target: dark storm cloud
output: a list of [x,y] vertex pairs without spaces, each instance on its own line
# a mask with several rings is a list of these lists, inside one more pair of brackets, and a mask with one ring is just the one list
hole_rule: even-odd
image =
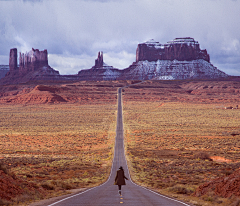
[[182,37],[189,36],[195,38],[199,42],[202,49],[206,49],[210,55],[212,63],[220,69],[230,74],[240,75],[240,26],[240,20],[239,15],[240,5],[239,1],[223,0],[180,0],[89,0],[61,0],[63,1],[53,0],[32,1],[0,1],[0,64],[6,61],[10,48],[17,47],[19,51],[24,52],[28,51],[33,47],[41,50],[48,49],[49,55],[49,62],[51,66],[57,69],[62,73],[77,73],[80,69],[89,68],[93,65],[98,51],[104,51],[104,59],[106,63],[115,67],[125,68],[135,60],[135,52],[138,43],[146,41],[153,38],[161,43],[164,43],[177,37]]

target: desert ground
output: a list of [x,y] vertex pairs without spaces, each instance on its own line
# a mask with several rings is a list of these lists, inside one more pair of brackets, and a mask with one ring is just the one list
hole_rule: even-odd
[[223,177],[228,177],[235,172],[239,170],[240,164],[240,109],[225,109],[225,107],[231,107],[236,108],[240,101],[239,82],[211,82],[207,81],[197,82],[164,82],[161,83],[152,81],[149,81],[142,84],[126,88],[123,96],[124,114],[125,145],[127,152],[127,156],[133,180],[141,185],[157,191],[163,194],[177,198],[195,205],[239,205],[239,193],[240,179],[234,180],[235,186],[239,189],[228,187],[222,183],[221,192],[216,193],[215,188],[208,186],[202,188],[198,188],[205,183]]
[[[64,82],[30,82],[26,84],[4,86],[0,88],[0,168],[1,176],[0,187],[9,192],[0,192],[1,204],[18,205],[27,205],[41,199],[70,193],[72,189],[92,187],[106,181],[110,172],[114,145],[117,103],[117,89],[124,86],[133,85],[123,89],[123,109],[126,153],[132,179],[137,183],[159,192],[185,201],[195,205],[228,205],[237,206],[240,202],[238,193],[232,190],[222,194],[218,193],[211,187],[206,186],[202,191],[201,186],[218,178],[225,178],[235,174],[240,166],[240,110],[236,109],[240,102],[240,81],[201,81],[148,81],[134,85],[139,81]],[[224,109],[230,106],[234,109]]]

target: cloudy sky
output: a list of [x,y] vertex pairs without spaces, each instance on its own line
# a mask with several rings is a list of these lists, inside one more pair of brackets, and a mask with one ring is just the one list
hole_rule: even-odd
[[104,62],[119,69],[127,68],[135,59],[137,45],[150,39],[153,39],[163,44],[177,37],[192,37],[200,43],[201,49],[206,49],[210,55],[212,64],[228,74],[240,76],[240,0],[31,0],[15,0],[9,1],[0,0],[0,64],[8,64],[9,52],[10,48],[17,48],[19,52],[23,52],[30,51],[32,47],[41,50],[47,49],[49,54],[49,65],[63,74],[75,74],[82,69],[88,69],[92,67],[97,56],[98,51],[103,51],[104,55]]

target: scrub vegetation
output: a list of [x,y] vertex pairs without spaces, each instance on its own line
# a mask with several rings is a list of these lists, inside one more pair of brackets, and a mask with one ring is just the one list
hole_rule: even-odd
[[[239,124],[240,114],[240,110],[227,110],[223,109],[221,104],[212,104],[184,102],[152,101],[135,101],[131,100],[126,89],[124,96],[124,115],[125,145],[127,152],[127,157],[133,181],[141,185],[152,189],[162,193],[196,205],[234,205],[239,199],[235,197],[227,198],[218,197],[213,194],[207,194],[199,198],[194,195],[195,192],[199,185],[219,177],[227,176],[231,174],[240,167],[240,128]],[[153,99],[157,97],[153,95]]]
[[[0,161],[2,170],[11,172],[18,178],[43,189],[48,192],[44,194],[45,198],[68,193],[70,189],[91,187],[103,183],[108,178],[110,171],[113,154],[113,150],[115,134],[116,105],[106,102],[101,104],[81,105],[64,104],[28,105],[29,106],[17,105],[5,106],[1,105],[0,109],[1,113],[0,126]],[[23,202],[35,201],[43,196],[33,196],[28,193],[28,196],[18,201],[12,199],[17,205],[24,204]]]

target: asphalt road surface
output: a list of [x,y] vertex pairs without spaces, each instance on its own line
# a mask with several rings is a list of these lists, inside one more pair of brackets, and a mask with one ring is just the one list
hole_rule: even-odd
[[[124,151],[124,143],[123,128],[122,115],[122,111],[121,88],[118,91],[118,106],[117,125],[116,129],[115,150],[114,158],[111,173],[109,178],[107,182],[97,187],[90,189],[78,194],[74,195],[51,204],[48,206],[111,206],[119,205],[136,206],[187,206],[188,204],[166,197],[139,186],[133,183],[130,178],[126,161]],[[125,175],[129,180],[128,182],[126,179],[126,185],[122,186],[122,197],[118,193],[118,186],[114,185],[114,181],[116,172],[121,165],[125,171]]]

